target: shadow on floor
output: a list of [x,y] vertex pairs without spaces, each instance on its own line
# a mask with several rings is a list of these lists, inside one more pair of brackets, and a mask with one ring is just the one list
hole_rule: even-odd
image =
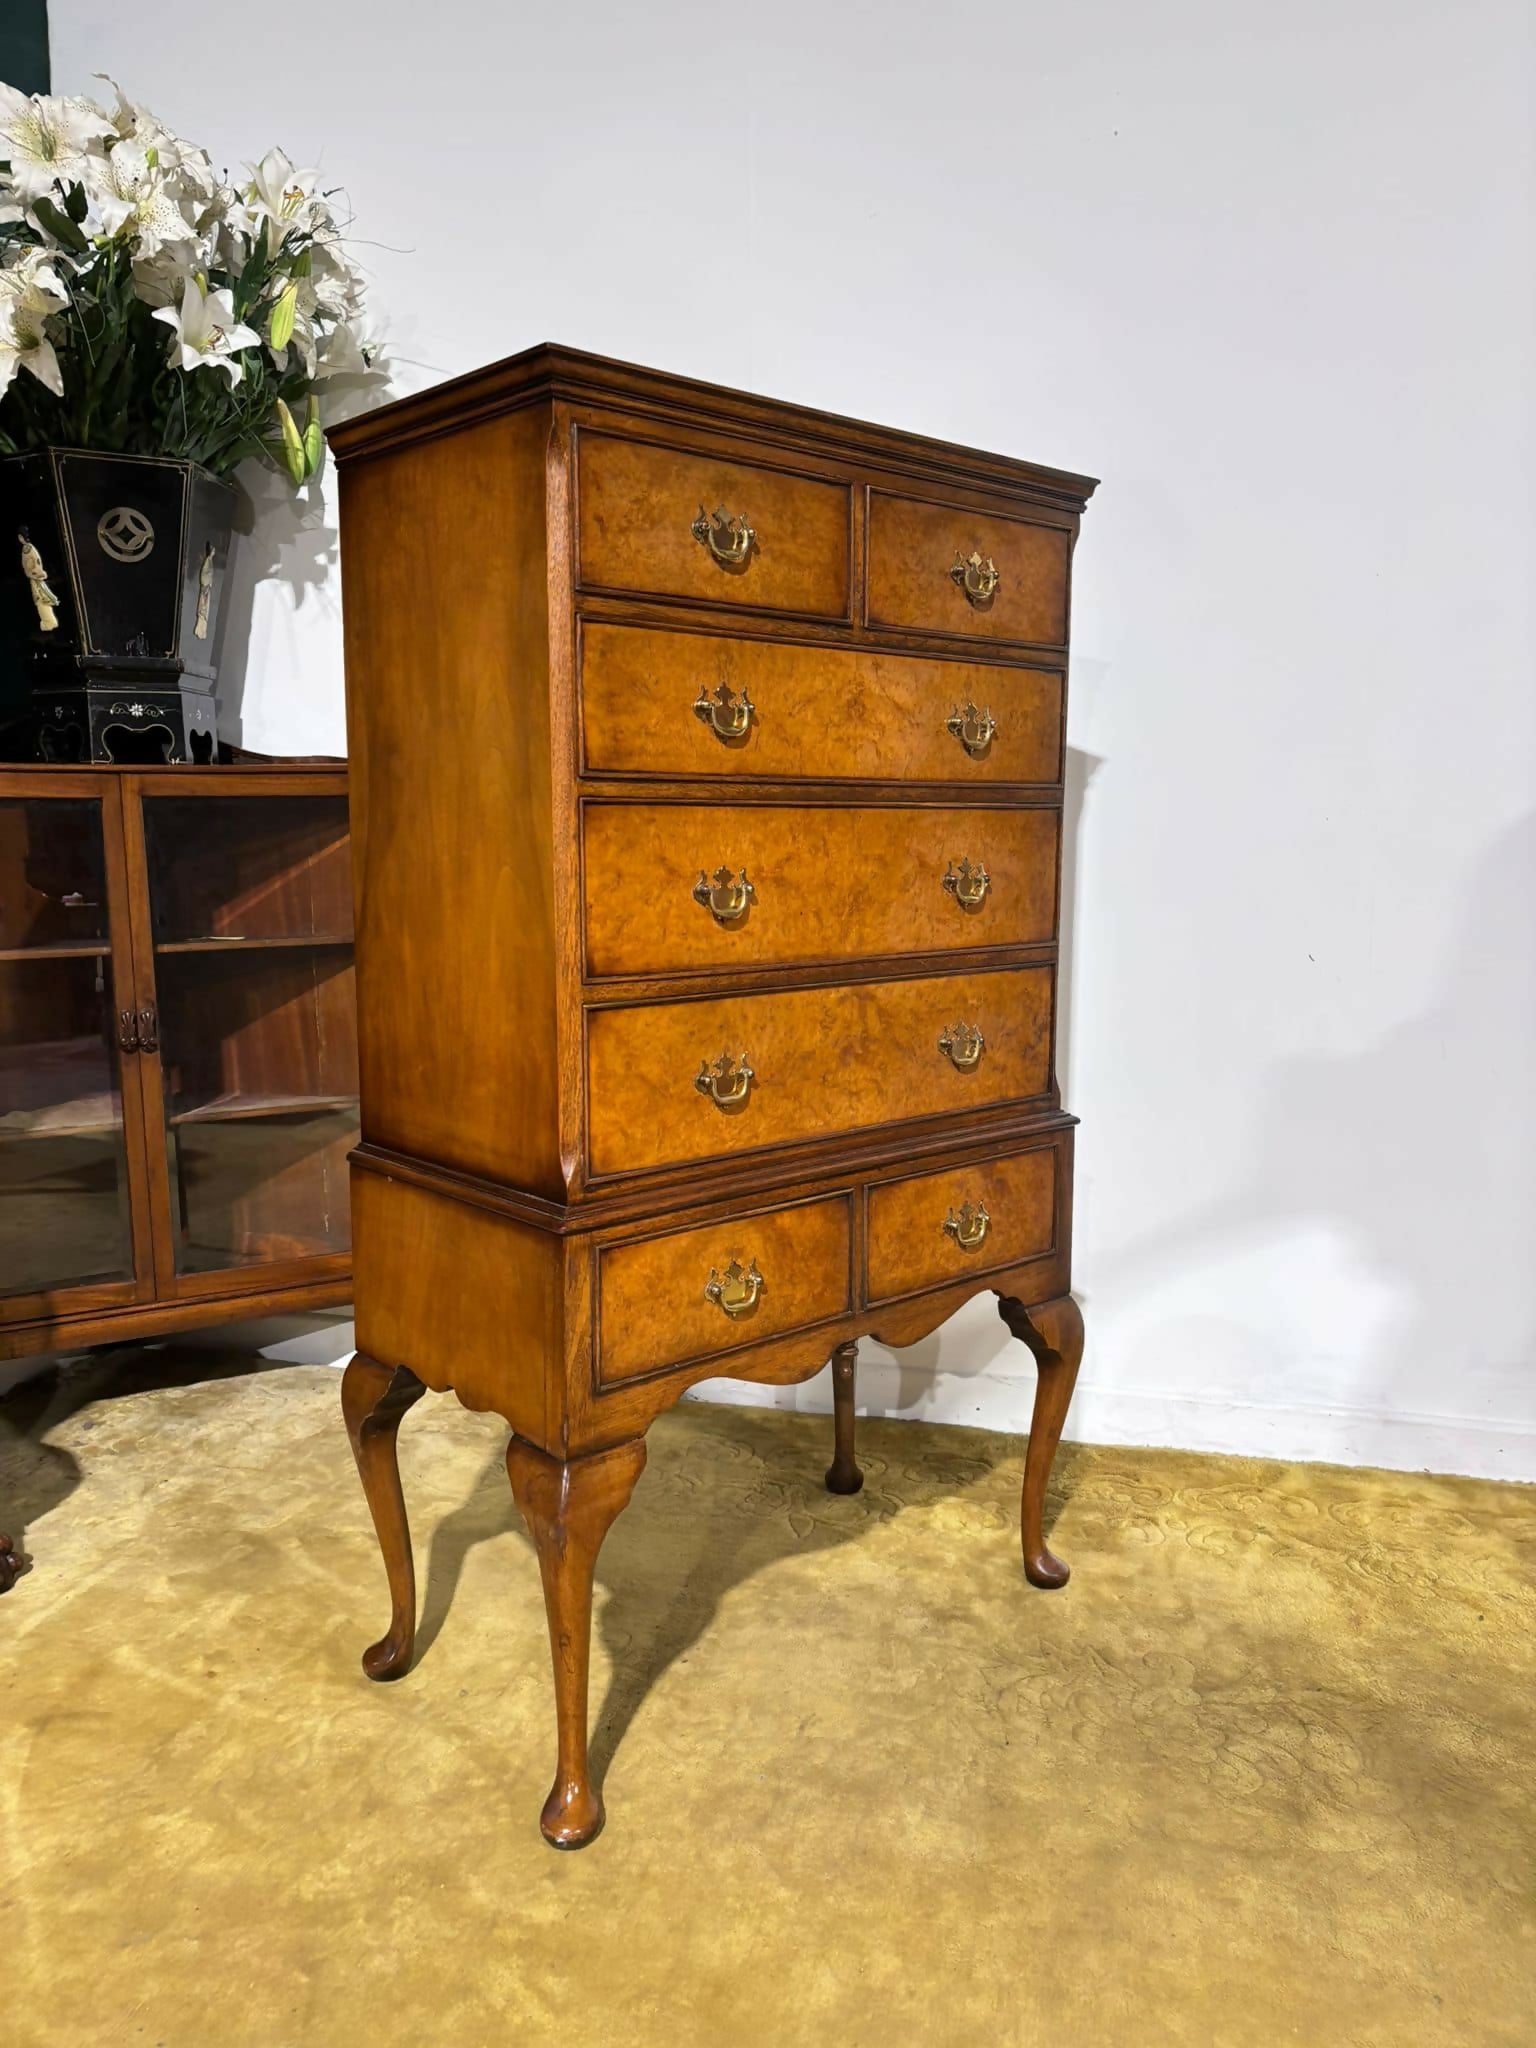
[[[917,1432],[906,1422],[871,1421],[862,1428],[866,1487],[852,1498],[829,1495],[821,1476],[831,1453],[831,1424],[803,1432],[809,1456],[802,1468],[786,1474],[783,1461],[783,1415],[777,1411],[688,1403],[662,1417],[650,1432],[648,1468],[599,1557],[596,1627],[613,1671],[606,1696],[591,1715],[591,1766],[598,1786],[650,1691],[709,1632],[726,1597],[758,1573],[861,1540],[902,1510],[915,1470],[903,1457],[909,1432],[912,1458],[920,1458],[924,1504],[958,1497],[991,1475],[1001,1460],[1021,1458],[1020,1441],[977,1431]],[[487,1460],[468,1496],[431,1530],[415,1662],[427,1655],[446,1624],[472,1548],[512,1529],[529,1552],[527,1569],[536,1571],[531,1540],[512,1501],[500,1451]],[[1076,1446],[1064,1442],[1058,1453],[1045,1515],[1048,1534],[1071,1494],[1079,1460]],[[697,1496],[687,1480],[704,1437],[710,1441],[713,1487],[707,1496]],[[623,1537],[627,1521],[650,1508],[643,1571]],[[723,1489],[719,1482],[722,1450],[739,1484]]]
[[287,1361],[273,1360],[227,1348],[188,1348],[184,1342],[173,1345],[143,1344],[108,1346],[62,1357],[40,1374],[17,1385],[0,1400],[0,1526],[23,1551],[26,1531],[60,1505],[87,1476],[77,1456],[46,1440],[62,1424],[94,1404],[155,1391],[288,1369]]

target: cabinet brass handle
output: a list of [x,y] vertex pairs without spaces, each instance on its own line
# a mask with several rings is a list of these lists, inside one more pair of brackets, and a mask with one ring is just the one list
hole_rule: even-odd
[[941,1228],[954,1239],[958,1247],[965,1251],[975,1250],[981,1246],[989,1230],[990,1216],[984,1204],[962,1203],[958,1213],[951,1208]]
[[744,517],[729,515],[722,504],[711,516],[701,504],[696,518],[691,522],[690,531],[721,568],[738,572],[747,566],[756,538],[754,530]]
[[950,578],[962,591],[972,606],[978,608],[990,604],[1000,584],[1000,574],[992,558],[984,558],[975,550],[967,557],[957,552],[955,562],[949,572]]
[[745,1102],[756,1074],[744,1052],[736,1057],[725,1051],[712,1062],[704,1061],[695,1080],[696,1089],[711,1099],[718,1107],[725,1109]]
[[139,1050],[139,1039],[137,1021],[134,1010],[129,1009],[121,1009],[118,1014],[117,1044],[120,1051],[125,1054],[130,1054]]
[[990,877],[982,863],[972,864],[968,858],[962,858],[957,867],[951,860],[943,880],[943,886],[964,909],[973,910],[981,906],[991,888]]
[[755,897],[755,889],[743,868],[737,877],[728,866],[721,866],[711,877],[702,872],[692,892],[694,899],[708,909],[717,922],[724,924],[743,918]]
[[961,1022],[944,1030],[938,1041],[939,1049],[959,1071],[971,1071],[978,1066],[985,1047],[984,1035],[979,1028]]
[[146,1054],[158,1051],[157,1018],[154,1006],[150,1005],[139,1009],[138,1049]]
[[947,730],[956,737],[971,759],[984,758],[999,728],[989,708],[979,711],[969,700],[963,711],[957,705],[945,722]]
[[756,707],[744,691],[737,697],[727,683],[718,684],[712,699],[707,686],[702,686],[693,706],[694,714],[712,730],[724,744],[746,736]]
[[765,1282],[754,1257],[745,1268],[733,1256],[722,1273],[713,1267],[704,1290],[706,1299],[718,1306],[729,1319],[740,1319],[752,1313],[765,1289]]

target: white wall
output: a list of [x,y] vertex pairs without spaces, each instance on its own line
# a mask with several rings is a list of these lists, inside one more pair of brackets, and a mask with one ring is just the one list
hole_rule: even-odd
[[[309,0],[301,25],[164,0],[51,0],[56,86],[77,91],[104,69],[233,164],[277,141],[348,187],[406,389],[548,338],[1102,475],[1078,553],[1071,746],[1079,798],[1064,1086],[1080,1115],[1077,1268],[1091,1346],[1072,1426],[1078,1435],[1535,1477],[1536,694],[1532,671],[1532,52],[1526,0],[1080,1],[585,5],[564,10],[475,0]],[[333,516],[317,506],[304,529],[268,519],[258,556],[282,576],[257,594],[242,726],[248,744],[300,751],[343,744]],[[863,1386],[873,1406],[1021,1427],[1033,1371],[982,1302],[897,1364],[867,1346]],[[824,1380],[787,1399],[825,1403]]]

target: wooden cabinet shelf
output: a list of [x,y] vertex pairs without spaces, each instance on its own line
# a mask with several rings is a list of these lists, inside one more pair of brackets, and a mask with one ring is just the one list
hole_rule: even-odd
[[167,955],[207,953],[231,953],[241,951],[270,951],[333,947],[351,948],[353,942],[351,934],[324,933],[287,935],[271,937],[217,936],[156,942],[156,954]]
[[203,1122],[224,1122],[304,1115],[321,1115],[342,1110],[356,1110],[359,1104],[356,1093],[327,1096],[297,1094],[263,1095],[232,1093],[171,1113],[167,1121],[172,1127]]
[[198,769],[0,768],[0,1357],[136,1337],[218,1319],[341,1303],[350,1296],[350,1213],[346,1161],[359,1129],[346,786],[340,770],[273,766]]
[[81,945],[64,943],[0,948],[0,964],[38,959],[93,959],[105,957],[110,952],[110,943],[104,940],[96,943]]

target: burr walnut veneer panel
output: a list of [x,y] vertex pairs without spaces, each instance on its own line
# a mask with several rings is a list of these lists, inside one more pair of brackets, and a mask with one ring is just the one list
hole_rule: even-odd
[[[588,973],[596,978],[697,969],[740,970],[790,963],[936,953],[1047,942],[1054,930],[1059,812],[1053,808],[922,808],[588,803],[583,830]],[[723,866],[755,890],[743,915],[722,923],[693,892]],[[976,908],[964,907],[944,881],[963,859],[986,869],[987,888]]]
[[715,1373],[775,1385],[804,1379],[837,1354],[835,1489],[854,1487],[854,1342],[915,1343],[985,1287],[1040,1368],[1020,1509],[1024,1573],[1041,1586],[1067,1577],[1043,1541],[1044,1492],[1082,1348],[1070,1271],[1072,1127],[1053,1078],[1069,560],[1091,479],[546,346],[335,429],[342,499],[363,1137],[354,1156],[357,1353],[343,1381],[343,1413],[387,1567],[392,1618],[363,1668],[389,1678],[411,1662],[416,1592],[394,1441],[403,1415],[427,1385],[508,1420],[508,1476],[540,1558],[555,1685],[559,1765],[540,1825],[563,1848],[590,1841],[604,1815],[587,1756],[587,1676],[596,1553],[642,1473],[648,1424],[687,1388]]
[[882,648],[813,645],[592,623],[583,628],[581,675],[584,760],[591,773],[832,780],[1052,784],[1061,779],[1064,676],[1058,669],[923,658]]
[[[877,491],[869,495],[867,619],[870,624],[987,639],[1056,645],[1066,640],[1070,533],[1060,526],[1035,524],[947,505],[890,496]],[[974,553],[995,565],[999,581],[990,601],[972,604],[952,572]]]
[[[603,1384],[712,1357],[848,1312],[853,1305],[850,1205],[846,1197],[716,1221],[702,1227],[602,1249],[598,1264],[599,1372]],[[736,1317],[725,1316],[705,1290],[734,1264],[747,1276],[741,1288],[747,1299]]]
[[[633,591],[838,619],[846,618],[849,604],[850,494],[846,486],[685,450],[585,433],[579,443],[579,580],[588,588]],[[755,537],[747,561],[738,569],[723,569],[691,529],[696,518],[723,509],[748,521]]]
[[[868,1192],[868,1294],[872,1302],[914,1293],[973,1274],[1014,1266],[1051,1250],[1056,1202],[1057,1152],[1045,1146],[1011,1157],[879,1184]],[[974,1244],[968,1244],[965,1223],[969,1207]],[[957,1230],[944,1228],[949,1218],[956,1219]]]
[[598,1175],[712,1157],[912,1118],[964,1113],[997,1104],[1042,1098],[1049,1092],[1053,970],[1045,966],[590,1010],[588,1017],[589,1128],[591,1165]]

